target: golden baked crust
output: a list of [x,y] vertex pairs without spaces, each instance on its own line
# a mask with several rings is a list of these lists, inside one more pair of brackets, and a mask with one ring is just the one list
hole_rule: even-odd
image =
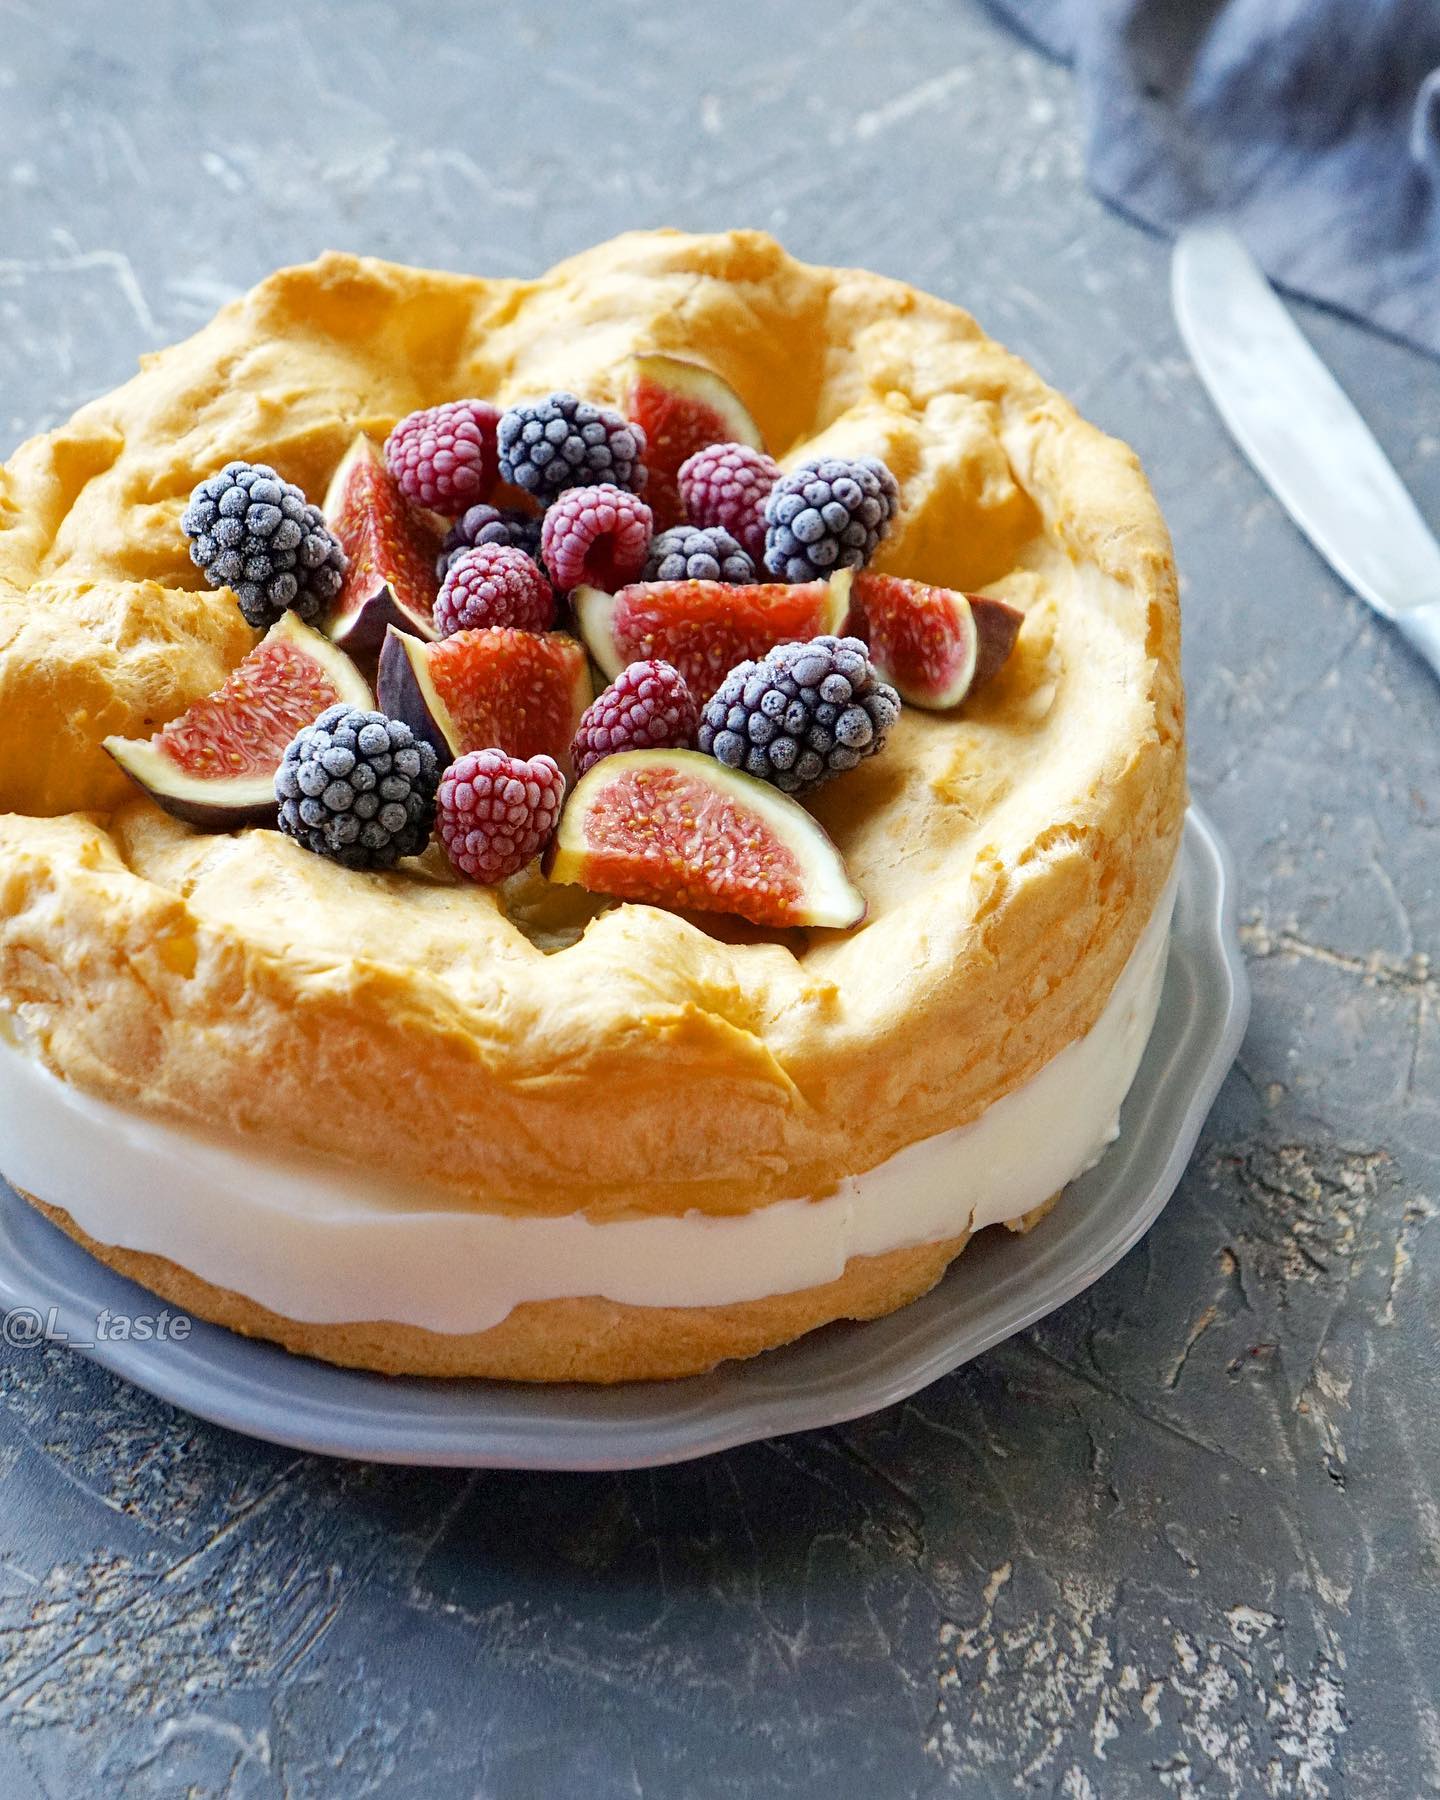
[[[0,1005],[18,1008],[51,1068],[105,1099],[393,1168],[398,1180],[433,1182],[488,1208],[538,1213],[729,1212],[830,1188],[918,1139],[971,1120],[1092,1025],[1150,914],[1178,846],[1185,792],[1178,608],[1169,537],[1138,464],[955,308],[877,275],[797,264],[764,235],[630,233],[526,283],[447,276],[338,255],[274,275],[188,342],[147,359],[137,378],[22,449],[0,474],[0,809]],[[196,591],[177,520],[192,484],[235,455],[267,460],[317,495],[357,428],[381,435],[400,413],[464,392],[511,398],[560,386],[611,399],[625,354],[657,346],[708,360],[738,389],[783,461],[822,449],[879,452],[899,475],[906,507],[878,565],[936,582],[1002,594],[1028,613],[1012,662],[956,719],[907,711],[888,749],[814,802],[872,908],[859,931],[770,933],[518,883],[493,892],[453,882],[435,854],[400,873],[356,879],[271,832],[204,838],[135,799],[98,746],[106,732],[146,732],[217,682],[253,641],[227,595]]]

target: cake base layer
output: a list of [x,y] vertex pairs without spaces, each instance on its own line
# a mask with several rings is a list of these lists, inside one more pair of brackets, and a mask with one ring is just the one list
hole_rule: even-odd
[[975,1231],[1003,1221],[1021,1230],[1105,1150],[1154,1023],[1166,964],[1173,880],[1093,1030],[971,1124],[920,1144],[836,1194],[718,1220],[695,1216],[595,1226],[580,1218],[526,1221],[473,1211],[445,1212],[348,1167],[317,1174],[236,1144],[218,1145],[111,1107],[55,1079],[23,1046],[13,1021],[0,1035],[0,1158],[17,1189],[102,1262],[193,1315],[331,1362],[389,1373],[607,1382],[683,1376],[778,1345],[832,1320],[876,1318],[930,1289]]
[[[320,1324],[287,1319],[231,1289],[216,1286],[164,1257],[104,1245],[85,1233],[66,1212],[19,1188],[15,1190],[96,1258],[183,1313],[333,1364],[393,1375],[603,1384],[674,1378],[707,1372],[723,1361],[746,1358],[796,1339],[823,1323],[879,1318],[930,1291],[968,1241],[969,1234],[877,1255],[853,1257],[839,1278],[816,1288],[726,1305],[694,1307],[644,1307],[587,1297],[521,1303],[501,1322],[481,1332],[450,1334],[384,1321]],[[1028,1229],[1053,1201],[1014,1223],[1013,1229]]]
[[1172,884],[1092,1031],[971,1124],[920,1144],[830,1196],[790,1201],[722,1221],[696,1215],[595,1226],[582,1218],[526,1220],[469,1209],[456,1211],[350,1167],[310,1169],[241,1142],[217,1143],[109,1106],[54,1078],[24,1046],[24,1032],[0,1019],[0,1162],[16,1187],[102,1261],[193,1314],[331,1361],[395,1373],[486,1375],[507,1379],[612,1381],[688,1374],[778,1344],[834,1319],[877,1317],[930,1288],[974,1231],[1002,1221],[1021,1225],[1104,1152],[1153,1025],[1166,966]]

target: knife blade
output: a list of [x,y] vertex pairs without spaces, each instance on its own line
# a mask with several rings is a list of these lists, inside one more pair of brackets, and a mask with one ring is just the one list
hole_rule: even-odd
[[1172,259],[1172,304],[1182,338],[1217,409],[1239,446],[1308,539],[1355,592],[1398,628],[1440,676],[1440,547],[1406,488],[1344,390],[1306,339],[1239,237],[1223,224],[1207,220],[1181,232]]

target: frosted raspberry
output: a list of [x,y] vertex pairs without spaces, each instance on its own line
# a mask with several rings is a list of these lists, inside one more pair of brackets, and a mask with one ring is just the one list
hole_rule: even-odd
[[681,466],[677,478],[686,518],[694,525],[721,527],[731,534],[758,566],[765,544],[764,504],[769,491],[782,474],[778,464],[767,453],[744,444],[732,442],[709,445],[693,454]]
[[442,638],[459,631],[492,626],[505,626],[537,632],[548,630],[555,620],[555,596],[548,580],[532,559],[516,548],[491,544],[465,550],[455,557],[442,583],[434,607],[434,621]]
[[570,749],[577,779],[602,758],[621,751],[688,747],[692,742],[699,723],[698,709],[683,676],[671,664],[658,659],[631,663],[584,713]]
[[524,868],[546,847],[558,824],[566,782],[554,759],[542,754],[525,761],[493,748],[465,754],[443,772],[439,785],[437,826],[440,839],[454,868],[482,885],[491,885]]
[[488,401],[464,399],[417,411],[400,420],[387,439],[383,450],[388,469],[406,497],[413,503],[454,518],[486,497],[496,481],[497,466],[496,433],[501,410]]
[[626,490],[606,483],[566,490],[552,503],[544,517],[541,543],[542,557],[556,587],[565,591],[586,583],[610,591],[638,579],[643,571],[653,531],[653,515],[645,502]]

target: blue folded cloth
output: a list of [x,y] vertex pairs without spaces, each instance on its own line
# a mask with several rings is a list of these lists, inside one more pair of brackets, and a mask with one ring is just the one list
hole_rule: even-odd
[[1153,227],[1167,230],[1204,213],[1224,213],[1275,280],[1440,355],[1440,0],[989,0],[996,10],[1050,52],[1073,63],[1082,89],[1089,175],[1099,193]]

